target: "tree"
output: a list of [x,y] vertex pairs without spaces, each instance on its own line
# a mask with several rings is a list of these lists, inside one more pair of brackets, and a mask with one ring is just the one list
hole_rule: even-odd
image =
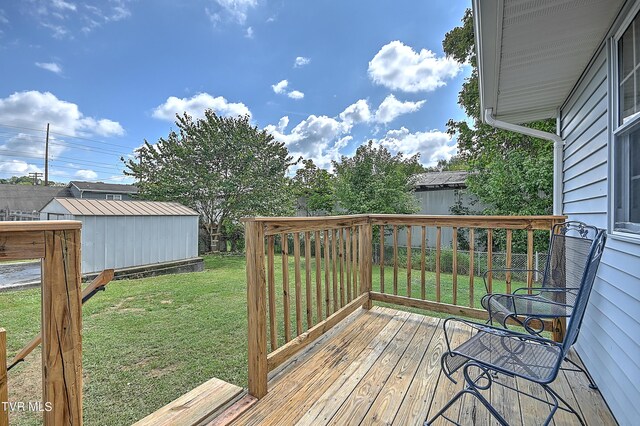
[[298,208],[304,210],[307,216],[330,214],[334,209],[336,201],[332,178],[331,174],[326,170],[320,168],[310,159],[302,161],[303,167],[297,170],[293,180],[294,194],[298,201]]
[[[475,53],[473,22],[471,9],[467,9],[462,20],[462,26],[453,29],[446,34],[443,43],[445,53],[460,63],[469,63],[472,68],[471,76],[466,79],[459,94],[458,102],[464,109],[467,115],[473,122],[473,126],[469,126],[468,122],[449,120],[447,124],[449,134],[457,138],[459,155],[468,165],[470,173],[467,182],[469,191],[477,196],[486,207],[483,213],[498,215],[535,215],[550,214],[552,210],[553,176],[553,145],[547,141],[512,132],[497,129],[482,122],[479,99],[477,59]],[[552,119],[527,124],[531,127],[548,132],[555,132],[555,123]],[[523,243],[519,238],[514,240],[514,244],[519,248]],[[496,239],[497,244],[501,244],[501,239]]]
[[176,125],[178,130],[170,132],[167,138],[161,138],[154,146],[146,141],[137,151],[139,161],[127,160],[125,174],[135,178],[142,198],[156,200],[176,200],[194,209],[201,215],[201,220],[210,238],[211,248],[215,249],[215,242],[225,229],[235,229],[239,218],[246,216],[291,214],[293,210],[293,201],[286,173],[292,159],[283,143],[276,142],[270,134],[251,125],[249,116],[229,117],[218,116],[212,110],[206,110],[204,118],[195,120],[186,114],[177,117]]
[[412,195],[413,187],[410,177],[425,170],[419,163],[419,154],[405,159],[401,152],[394,156],[384,147],[373,147],[373,141],[369,142],[357,148],[355,155],[351,159],[343,155],[339,161],[332,161],[335,172],[335,186],[337,205],[337,209],[347,214],[375,213],[408,214],[417,212],[417,202]]

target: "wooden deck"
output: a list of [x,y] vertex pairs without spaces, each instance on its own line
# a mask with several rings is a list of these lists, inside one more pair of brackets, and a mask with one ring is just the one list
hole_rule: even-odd
[[[440,358],[446,345],[440,319],[376,306],[369,311],[360,309],[312,344],[303,352],[271,373],[268,384],[268,394],[237,418],[233,425],[320,425],[388,424],[407,425],[422,424],[427,416],[434,413],[448,401],[462,386],[462,375],[456,386],[441,373]],[[589,425],[616,425],[615,421],[599,393],[589,388],[583,373],[561,371],[553,387],[578,410]],[[549,406],[494,385],[486,395],[512,425],[539,425],[549,412]],[[461,404],[454,405],[447,413],[463,424],[490,424],[488,412],[472,398],[464,397]],[[556,425],[579,424],[575,416],[559,410],[553,419]],[[528,389],[530,393],[544,397],[543,390],[524,381],[512,380],[513,385]],[[459,338],[465,338],[463,333],[457,333]]]

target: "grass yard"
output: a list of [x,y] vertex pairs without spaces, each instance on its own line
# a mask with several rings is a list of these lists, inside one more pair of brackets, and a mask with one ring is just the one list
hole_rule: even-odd
[[[214,376],[245,388],[247,381],[247,329],[245,264],[243,256],[207,256],[205,260],[205,272],[113,282],[83,307],[84,418],[87,425],[128,425]],[[40,330],[40,293],[39,288],[11,293],[0,293],[0,326],[7,329],[9,359]],[[39,349],[9,373],[10,401],[40,401],[41,376]],[[278,267],[276,277],[279,342],[283,344],[282,271]],[[31,413],[12,413],[12,425],[40,425],[40,415]],[[292,332],[295,336],[295,278],[292,258],[289,273],[291,300]],[[448,274],[441,274],[442,301],[451,303],[452,276]],[[468,305],[468,277],[459,276],[458,304]],[[427,273],[427,298],[435,301],[435,274]],[[420,271],[414,270],[412,274],[412,295],[420,298]],[[385,292],[393,292],[393,267],[385,267]],[[406,269],[399,269],[398,280],[399,294],[406,294]],[[485,290],[481,278],[476,277],[474,289],[477,302]],[[305,316],[305,271],[302,263],[302,312]],[[379,268],[376,264],[373,271],[373,288],[379,289]],[[315,307],[315,265],[312,261],[312,303]],[[494,291],[504,291],[504,283],[495,280]],[[275,265],[282,265],[278,257]],[[514,288],[523,284],[514,282]]]

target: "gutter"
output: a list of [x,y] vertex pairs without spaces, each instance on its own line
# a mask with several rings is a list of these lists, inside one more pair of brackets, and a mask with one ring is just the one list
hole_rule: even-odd
[[[562,215],[562,201],[563,195],[562,191],[563,175],[563,148],[564,142],[558,134],[537,130],[520,125],[514,124],[499,120],[494,117],[492,108],[486,108],[484,111],[484,122],[496,128],[507,130],[537,138],[548,140],[553,142],[554,153],[553,192],[553,215]],[[560,133],[559,118],[557,132]]]

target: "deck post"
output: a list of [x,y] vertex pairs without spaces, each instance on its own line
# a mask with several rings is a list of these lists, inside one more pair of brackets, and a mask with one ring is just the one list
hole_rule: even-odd
[[82,343],[81,262],[81,241],[79,229],[64,229],[44,231],[45,254],[42,264],[42,353],[44,420],[44,425],[82,425]]
[[[359,243],[360,251],[359,249],[360,285],[360,294],[370,293],[372,286],[372,258],[373,254],[372,249],[372,224],[370,220],[365,224],[361,225],[359,236]],[[372,301],[368,298],[367,301],[362,307],[369,310],[372,306]]]
[[264,228],[262,223],[254,220],[246,220],[245,225],[245,238],[246,260],[248,322],[248,388],[249,394],[257,398],[261,398],[267,394],[267,343],[266,320],[266,292],[264,242]]
[[0,328],[0,426],[8,426],[9,419],[8,414],[8,407],[3,403],[8,402],[7,363],[6,332],[4,328]]

